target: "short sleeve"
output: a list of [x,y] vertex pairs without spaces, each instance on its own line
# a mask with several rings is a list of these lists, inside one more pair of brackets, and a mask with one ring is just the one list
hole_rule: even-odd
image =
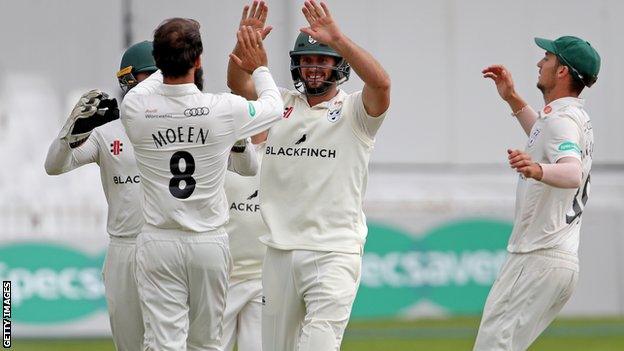
[[553,118],[547,122],[547,130],[545,144],[545,153],[549,162],[554,164],[563,157],[573,157],[581,161],[582,150],[580,146],[581,144],[581,133],[579,127],[572,119],[565,116],[560,116]]
[[384,120],[387,113],[387,111],[376,117],[370,116],[365,109],[362,98],[362,90],[352,94],[348,98],[351,103],[355,119],[355,127],[357,131],[362,133],[370,139],[373,140],[376,134]]

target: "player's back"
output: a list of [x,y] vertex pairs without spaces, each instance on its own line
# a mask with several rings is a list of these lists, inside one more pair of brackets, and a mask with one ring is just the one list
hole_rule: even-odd
[[203,94],[192,84],[170,85],[162,84],[156,89],[155,94],[143,95],[127,95],[121,110],[128,135],[133,144],[143,186],[143,204],[147,223],[159,228],[188,230],[201,232],[216,229],[227,221],[227,205],[223,189],[223,185],[229,151],[236,139],[233,116],[232,100],[238,98],[229,94]]

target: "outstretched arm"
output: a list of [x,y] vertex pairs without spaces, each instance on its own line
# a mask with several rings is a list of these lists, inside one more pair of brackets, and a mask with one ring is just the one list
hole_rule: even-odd
[[388,109],[390,102],[390,92],[391,82],[390,77],[378,61],[369,53],[354,42],[341,32],[331,15],[327,6],[323,1],[320,5],[312,0],[305,2],[302,11],[310,26],[301,28],[301,31],[309,35],[316,40],[331,47],[348,62],[365,84],[362,93],[362,98],[366,112],[371,116],[380,116]]
[[119,113],[115,99],[110,99],[107,94],[98,90],[91,90],[80,97],[69,116],[65,124],[50,146],[44,165],[47,174],[56,175],[67,172],[85,164],[98,161],[99,153],[98,143],[92,133],[95,128],[118,118]]
[[48,175],[57,175],[68,172],[83,165],[94,162],[98,162],[99,150],[96,140],[94,138],[93,133],[81,145],[75,148],[70,148],[69,143],[59,137],[55,138],[49,148],[45,163],[45,170]]
[[[230,58],[227,71],[227,83],[232,92],[249,100],[256,100],[257,96],[251,76],[249,73],[243,70]],[[268,7],[264,1],[260,1],[254,0],[251,6],[245,5],[243,11],[241,20],[239,24],[239,29],[248,26],[261,33],[263,41],[273,28],[270,26],[264,26],[268,15]],[[232,53],[236,56],[241,56],[241,48],[238,41]]]
[[518,120],[526,134],[529,135],[534,124],[537,119],[538,115],[525,101],[522,97],[517,94],[514,87],[514,83],[510,72],[502,65],[493,65],[486,68],[482,71],[483,77],[492,79],[496,85],[497,90],[501,98],[510,106],[512,113]]
[[248,26],[244,26],[237,32],[238,43],[241,47],[240,55],[230,54],[232,61],[242,70],[251,76],[258,99],[254,101],[249,101],[239,96],[232,96],[232,105],[236,139],[243,139],[259,133],[269,128],[280,120],[284,106],[278,89],[267,67],[268,61],[260,33]]

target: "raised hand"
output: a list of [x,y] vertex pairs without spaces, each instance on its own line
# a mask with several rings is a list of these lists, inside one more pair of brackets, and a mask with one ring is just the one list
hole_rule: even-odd
[[482,70],[483,77],[492,79],[496,85],[499,94],[503,100],[507,101],[513,97],[515,93],[514,83],[510,72],[502,65],[492,65]]
[[302,11],[310,26],[301,28],[301,31],[309,35],[314,39],[322,43],[332,46],[332,44],[341,38],[342,34],[336,23],[333,19],[326,4],[322,1],[320,5],[313,0],[305,1]]
[[238,30],[237,35],[239,51],[237,53],[233,53],[229,55],[236,65],[246,72],[250,74],[256,69],[261,66],[267,66],[268,64],[267,54],[263,46],[262,38],[261,34],[249,26],[243,26]]
[[246,5],[244,6],[241,20],[239,26],[240,29],[244,26],[249,26],[260,33],[263,40],[266,38],[273,28],[272,26],[266,26],[266,21],[268,14],[268,7],[264,1],[253,1],[252,6]]
[[520,173],[526,178],[532,178],[537,180],[541,180],[543,175],[543,171],[540,165],[532,160],[530,155],[520,150],[515,149],[515,150],[509,149],[507,150],[509,163],[512,169],[514,169],[519,173]]

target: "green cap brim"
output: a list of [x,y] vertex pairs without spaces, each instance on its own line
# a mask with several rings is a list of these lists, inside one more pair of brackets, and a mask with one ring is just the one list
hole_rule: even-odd
[[140,69],[138,69],[137,68],[136,73],[147,72],[154,72],[158,70],[159,69],[155,66],[146,66],[148,67],[144,67]]
[[548,52],[549,52],[556,55],[558,54],[558,52],[555,45],[553,40],[546,39],[542,38],[536,38],[538,37],[534,38],[536,45]]
[[310,50],[294,51],[294,50],[289,52],[290,57],[291,56],[312,55],[320,55],[336,57],[341,57],[340,55],[334,52],[329,51],[317,50]]

